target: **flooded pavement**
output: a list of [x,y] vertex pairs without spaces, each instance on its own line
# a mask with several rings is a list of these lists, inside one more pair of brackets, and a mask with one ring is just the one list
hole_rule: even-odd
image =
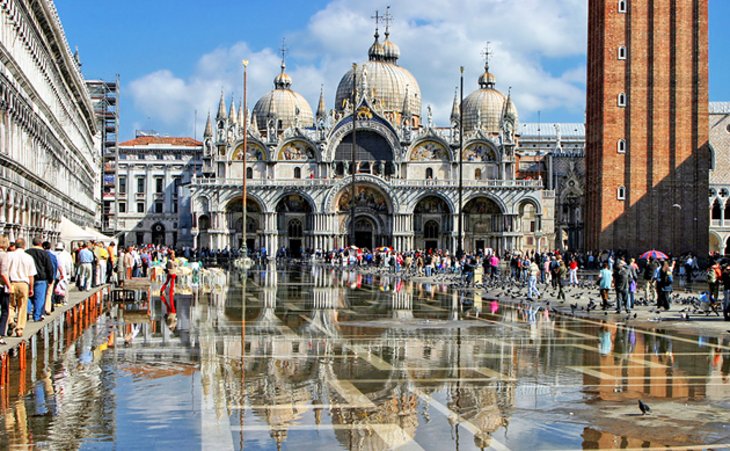
[[[471,291],[454,291],[443,285],[413,283],[390,277],[368,276],[320,267],[251,269],[244,288],[238,273],[229,273],[228,287],[205,293],[176,295],[177,322],[166,321],[160,299],[116,305],[86,330],[64,330],[64,335],[39,341],[24,370],[11,373],[12,392],[4,390],[0,399],[0,443],[4,448],[16,446],[55,449],[357,449],[598,449],[688,447],[721,448],[730,446],[730,341],[678,334],[660,329],[642,330],[599,320],[559,317],[525,306],[504,305]],[[637,405],[640,398],[652,408],[652,414],[643,416]]]

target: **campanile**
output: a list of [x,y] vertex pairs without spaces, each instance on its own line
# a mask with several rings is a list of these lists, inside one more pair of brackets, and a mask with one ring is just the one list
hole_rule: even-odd
[[625,249],[633,254],[654,248],[677,255],[688,250],[703,257],[708,252],[709,216],[708,200],[709,180],[708,110],[708,0],[589,0],[586,135],[587,206],[586,217],[586,249]]

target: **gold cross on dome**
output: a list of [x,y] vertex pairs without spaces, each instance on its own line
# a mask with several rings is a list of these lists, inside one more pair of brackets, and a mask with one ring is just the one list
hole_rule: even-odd
[[376,12],[374,16],[371,16],[371,18],[375,20],[376,29],[376,33],[377,32],[379,24],[382,20],[383,19],[382,16],[379,15],[379,11],[377,9]]

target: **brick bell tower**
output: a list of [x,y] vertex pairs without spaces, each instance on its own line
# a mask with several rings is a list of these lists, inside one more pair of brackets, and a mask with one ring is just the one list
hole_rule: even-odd
[[589,0],[586,141],[587,201],[586,224],[586,249],[625,249],[633,255],[653,248],[677,255],[689,251],[704,257],[708,251],[709,242],[708,46],[708,0]]

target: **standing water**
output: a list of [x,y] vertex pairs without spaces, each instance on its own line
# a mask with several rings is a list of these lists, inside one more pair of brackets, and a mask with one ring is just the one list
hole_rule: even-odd
[[[244,449],[248,450],[323,449],[574,449],[730,446],[730,341],[672,334],[659,328],[644,331],[622,324],[591,319],[556,316],[529,305],[505,305],[478,290],[453,290],[445,285],[412,282],[389,276],[371,276],[323,267],[271,266],[250,270],[244,283],[239,273],[228,273],[228,284],[175,295],[177,321],[171,321],[157,296],[148,302],[117,303],[86,330],[66,329],[39,341],[23,372],[15,371],[0,398],[0,445],[56,449]],[[641,398],[653,411],[644,416],[637,405]]]

